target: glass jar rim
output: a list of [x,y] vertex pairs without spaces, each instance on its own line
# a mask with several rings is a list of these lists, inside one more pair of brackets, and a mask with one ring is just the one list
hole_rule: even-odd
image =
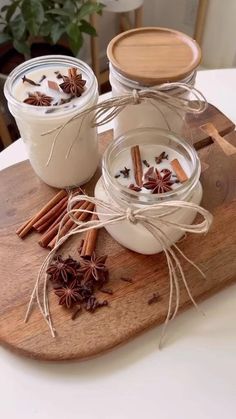
[[[20,106],[22,111],[31,112],[37,112],[38,114],[42,112],[42,107],[38,107],[29,105],[16,99],[12,92],[12,87],[16,80],[23,75],[25,71],[31,70],[31,71],[36,69],[43,65],[47,64],[47,66],[51,64],[54,65],[56,64],[64,66],[68,64],[69,67],[73,65],[85,73],[88,78],[90,82],[85,92],[80,97],[81,102],[80,111],[84,110],[94,97],[95,93],[98,89],[98,85],[97,80],[92,70],[89,65],[75,57],[73,57],[62,55],[46,55],[30,59],[19,65],[14,69],[11,72],[8,76],[4,86],[4,93],[6,98],[11,105],[18,107]],[[44,112],[43,116],[52,118],[58,116],[60,111],[63,111],[63,115],[69,113],[73,110],[70,108],[67,109],[68,104],[63,104],[56,107],[57,112],[53,113],[48,113],[44,111],[51,109],[51,106],[44,106],[43,108]],[[78,112],[78,108],[75,108],[75,112]]]
[[[109,144],[104,153],[102,161],[102,172],[104,181],[111,186],[112,196],[116,197],[120,196],[122,200],[134,205],[152,205],[164,200],[169,200],[178,194],[181,195],[181,200],[185,199],[196,185],[199,180],[201,169],[200,161],[196,151],[188,142],[174,132],[168,130],[151,127],[145,127],[128,131],[116,138]],[[141,192],[138,192],[131,190],[125,186],[121,185],[109,170],[109,160],[112,153],[126,140],[130,137],[134,137],[138,134],[143,132],[144,135],[148,133],[154,133],[157,135],[161,135],[170,139],[180,145],[184,147],[190,157],[193,164],[193,170],[190,177],[176,189],[175,189],[164,194],[149,194]]]

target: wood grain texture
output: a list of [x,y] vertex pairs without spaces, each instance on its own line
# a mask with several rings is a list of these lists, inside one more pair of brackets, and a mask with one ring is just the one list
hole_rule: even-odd
[[[107,253],[111,280],[108,288],[113,288],[114,294],[105,296],[110,305],[93,314],[84,312],[75,320],[71,321],[71,313],[58,306],[56,297],[51,293],[50,297],[53,320],[59,335],[53,340],[47,327],[36,306],[28,323],[23,322],[27,304],[35,281],[38,269],[48,252],[37,244],[38,234],[33,233],[23,241],[15,234],[16,228],[35,213],[43,204],[55,194],[55,190],[41,182],[31,168],[30,163],[26,161],[2,171],[0,189],[2,197],[0,211],[1,224],[0,228],[1,238],[0,263],[1,267],[0,321],[0,338],[1,344],[19,353],[33,358],[49,360],[84,359],[100,354],[130,339],[147,329],[164,321],[168,304],[169,286],[167,265],[163,254],[149,256],[141,255],[125,249],[118,244],[103,230],[99,233],[98,246],[100,254]],[[226,157],[215,143],[199,151],[200,159],[210,166],[204,173],[201,180],[204,188],[203,205],[214,214],[214,223],[208,235],[195,238],[189,234],[179,247],[204,270],[208,278],[204,281],[193,268],[183,262],[183,266],[192,292],[196,299],[200,301],[230,284],[236,280],[236,156]],[[63,254],[77,257],[77,250],[81,237],[75,237],[70,239],[63,249]],[[181,287],[181,311],[191,305],[185,291]],[[100,136],[101,153],[111,138],[111,131]],[[148,301],[154,292],[158,292],[161,297],[160,302],[148,306]],[[85,188],[90,194],[99,175],[99,169],[94,178]],[[226,139],[236,145],[236,136],[234,132],[227,135]],[[121,281],[121,276],[133,278],[133,284]]]
[[209,135],[200,128],[204,123],[212,122],[219,133],[223,136],[229,133],[235,129],[235,124],[213,105],[209,103],[207,109],[202,113],[198,115],[197,114],[189,113],[185,117],[187,125],[191,127],[191,130],[185,129],[184,136],[188,138],[189,142],[198,150],[208,145],[213,143],[213,141]]
[[137,81],[145,85],[153,85],[168,82],[181,80],[195,70],[199,64],[201,57],[201,52],[197,43],[187,35],[171,29],[154,27],[146,27],[130,30],[118,35],[112,39],[108,46],[107,53],[109,60],[116,69],[127,78]]

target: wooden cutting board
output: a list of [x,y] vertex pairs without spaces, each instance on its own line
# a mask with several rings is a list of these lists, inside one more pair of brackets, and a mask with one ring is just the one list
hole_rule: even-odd
[[[1,222],[0,231],[1,238],[0,257],[1,274],[0,313],[0,340],[1,344],[19,353],[33,358],[49,360],[82,359],[100,354],[132,338],[146,329],[164,322],[168,304],[169,286],[167,265],[163,254],[149,256],[139,255],[120,246],[104,231],[99,233],[98,248],[101,254],[107,253],[111,280],[109,285],[115,293],[106,297],[109,301],[109,307],[105,307],[92,314],[84,311],[76,320],[71,321],[71,313],[59,306],[54,295],[50,295],[53,321],[58,333],[57,337],[53,339],[36,306],[28,323],[23,322],[27,306],[38,270],[48,251],[37,245],[38,234],[33,233],[23,241],[16,236],[15,229],[37,211],[55,192],[36,177],[28,161],[4,169],[0,174],[0,187],[1,195],[0,218]],[[203,205],[214,214],[214,223],[208,235],[196,238],[190,235],[179,245],[182,251],[203,269],[208,278],[204,281],[190,265],[183,264],[190,288],[196,300],[200,301],[232,283],[236,277],[236,156],[226,157],[216,145],[209,145],[199,151],[200,159],[210,166],[201,177],[204,192]],[[236,137],[233,124],[226,118],[215,110],[216,119],[211,117],[212,121],[221,133],[230,132],[226,138],[236,145]],[[62,253],[76,257],[80,238],[74,236],[65,246]],[[108,132],[100,136],[101,153],[113,134]],[[185,291],[181,289],[181,310],[186,309],[190,303]],[[161,297],[160,302],[149,306],[147,302],[154,292],[158,292]],[[209,120],[209,110],[198,122],[194,119],[194,128]],[[199,149],[199,140],[203,145],[210,142],[204,134],[200,139],[195,138]],[[133,285],[120,280],[120,276],[133,277]],[[91,183],[87,187],[90,192],[99,174],[99,170]]]

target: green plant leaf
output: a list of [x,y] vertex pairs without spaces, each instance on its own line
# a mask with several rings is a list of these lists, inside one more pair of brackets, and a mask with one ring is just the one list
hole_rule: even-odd
[[13,45],[16,50],[20,53],[26,56],[30,56],[30,48],[28,44],[24,41],[22,41],[14,40]]
[[73,55],[77,55],[83,43],[83,39],[82,34],[78,25],[77,24],[72,22],[72,23],[68,25],[66,29],[66,33],[68,34],[69,39],[69,43],[73,53],[75,54]]
[[93,14],[91,13],[96,13],[101,14],[104,6],[100,3],[95,3],[91,2],[87,1],[89,2],[84,3],[81,7],[79,11],[79,15],[78,16],[79,20],[80,20],[87,16]]
[[8,11],[7,9],[6,15],[5,17],[7,22],[9,22],[11,18],[14,14],[19,4],[19,3],[20,2],[16,1],[14,2],[8,6]]
[[90,23],[85,20],[81,20],[80,25],[80,31],[88,34],[92,36],[97,36],[97,33],[95,29]]
[[39,28],[42,23],[44,19],[44,10],[40,0],[23,0],[22,6],[21,11],[22,9],[22,14],[26,22],[28,30],[29,30],[30,34],[34,36],[38,35],[39,31]]
[[72,16],[75,10],[75,6],[74,2],[70,0],[66,0],[64,3],[63,8],[63,10],[67,12],[68,15],[69,13],[71,17]]
[[50,35],[52,28],[54,24],[54,23],[50,18],[46,18],[48,19],[46,20],[40,25],[39,32],[39,36],[46,37]]
[[23,36],[25,32],[26,28],[26,25],[24,20],[22,14],[18,14],[16,17],[9,22],[9,28],[13,38],[17,40],[20,40]]
[[12,39],[10,35],[6,33],[0,33],[0,44],[4,43],[11,40]]
[[58,22],[59,23],[54,23],[51,28],[50,35],[50,37],[53,43],[55,44],[60,39],[62,35],[65,31],[65,27]]
[[5,5],[3,6],[2,6],[0,10],[1,12],[5,12],[7,9],[8,11],[9,5]]
[[56,9],[52,9],[47,11],[46,13],[49,14],[53,14],[63,16],[69,17],[73,18],[72,17],[69,13],[69,12],[62,9],[58,9],[60,8]]

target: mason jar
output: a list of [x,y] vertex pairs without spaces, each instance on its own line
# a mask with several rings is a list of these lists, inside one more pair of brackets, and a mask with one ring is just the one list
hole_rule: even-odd
[[[122,33],[112,39],[107,48],[107,54],[109,61],[109,76],[113,96],[121,96],[127,94],[131,94],[135,89],[138,93],[141,90],[162,90],[169,95],[187,99],[191,99],[191,94],[186,90],[176,85],[176,83],[183,83],[190,87],[194,86],[196,75],[196,71],[201,59],[201,50],[195,40],[185,34],[171,29],[154,27],[146,27],[131,30]],[[145,103],[127,106],[114,120],[114,136],[118,136],[131,129],[139,128],[147,126],[168,129],[180,134],[182,130],[185,112],[174,110],[162,102],[155,102],[152,100],[146,100]]]
[[[96,77],[90,67],[79,59],[67,56],[51,55],[31,59],[15,68],[10,74],[5,84],[4,92],[7,99],[9,109],[14,117],[27,150],[30,162],[37,175],[46,183],[54,187],[63,188],[82,184],[88,181],[96,171],[99,159],[96,128],[91,127],[92,113],[83,118],[70,120],[77,114],[96,104],[98,100],[98,89]],[[68,95],[61,92],[59,84],[63,82],[62,75],[68,76],[69,69],[73,69],[77,74],[81,74],[84,85],[81,96],[67,99]],[[57,106],[35,106],[24,102],[24,99],[38,91],[53,98],[54,102],[58,99]],[[25,77],[36,82],[36,86],[24,81]]]
[[[111,208],[114,206],[123,210],[129,208],[133,210],[149,206],[153,215],[162,215],[167,220],[183,224],[192,224],[196,215],[196,209],[176,208],[169,210],[167,215],[165,210],[156,208],[152,210],[151,206],[158,203],[162,204],[171,201],[179,201],[190,202],[199,205],[202,198],[202,188],[199,181],[200,171],[200,162],[197,154],[194,148],[188,144],[185,140],[174,133],[167,130],[152,128],[147,127],[130,131],[125,134],[118,137],[110,143],[104,154],[102,164],[102,175],[95,187],[95,197],[109,204]],[[183,183],[177,183],[173,189],[167,192],[161,193],[149,193],[144,190],[137,192],[128,188],[128,184],[134,182],[132,171],[130,153],[131,147],[139,145],[141,156],[146,158],[142,161],[147,163],[147,156],[149,156],[149,164],[156,164],[151,161],[151,156],[163,149],[169,157],[169,161],[177,157],[189,178]],[[126,219],[115,224],[105,226],[106,229],[113,238],[123,246],[129,249],[142,254],[153,254],[163,251],[162,246],[142,224],[138,223],[132,223]],[[182,237],[184,233],[173,227],[163,225],[162,229],[164,233],[168,238],[168,244],[171,245],[176,242]],[[120,178],[118,174],[118,169],[124,166],[130,171],[130,178]],[[101,221],[105,221],[109,218],[105,215],[106,211],[98,205],[97,208]],[[166,167],[167,163],[164,161],[157,167],[160,172]],[[144,175],[148,168],[143,164]]]

